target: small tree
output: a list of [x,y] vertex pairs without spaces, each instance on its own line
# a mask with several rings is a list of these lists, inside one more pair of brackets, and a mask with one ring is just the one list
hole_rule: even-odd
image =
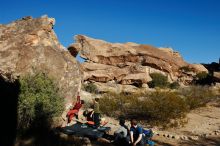
[[96,93],[98,90],[97,86],[93,83],[88,83],[90,84],[84,84],[83,87],[85,91],[92,93]]
[[32,127],[38,128],[44,126],[49,126],[44,124],[50,124],[52,120],[52,118],[59,116],[62,112],[64,107],[64,98],[60,96],[58,92],[59,92],[58,88],[52,79],[51,79],[45,74],[41,73],[37,73],[37,74],[32,76],[30,75],[20,78],[20,93],[18,101],[18,129],[21,130],[27,130]]
[[201,72],[197,74],[196,77],[196,82],[195,80],[196,84],[203,85],[211,85],[211,84],[213,80],[212,81],[212,77],[209,73],[203,72]]
[[168,80],[168,78],[162,74],[160,73],[151,73],[150,75],[152,79],[152,81],[148,82],[149,87],[152,88],[157,87],[164,88],[168,86],[169,85]]
[[168,86],[172,89],[178,89],[180,86],[180,84],[176,81],[172,83]]
[[188,66],[183,66],[179,68],[179,70],[185,72],[189,72],[194,71]]

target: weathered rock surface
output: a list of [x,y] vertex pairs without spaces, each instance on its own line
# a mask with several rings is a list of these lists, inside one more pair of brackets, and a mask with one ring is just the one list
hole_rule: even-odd
[[28,74],[32,74],[37,71],[41,71],[47,74],[56,80],[59,86],[62,90],[67,102],[71,102],[72,98],[70,97],[74,97],[80,85],[81,81],[81,72],[78,64],[75,58],[73,58],[69,52],[65,50],[63,46],[59,43],[55,33],[54,34],[53,28],[55,21],[53,18],[49,18],[46,16],[40,18],[34,19],[30,17],[26,17],[6,25],[0,25],[0,74],[4,79],[8,80],[12,80],[24,75]]
[[[92,81],[106,83],[110,81],[114,81],[120,84],[126,85],[130,85],[141,86],[152,80],[149,74],[151,73],[158,72],[167,76],[170,83],[171,82],[177,81],[186,84],[187,84],[193,80],[193,75],[198,72],[207,71],[202,65],[192,65],[185,62],[182,58],[179,53],[174,51],[170,48],[156,48],[152,46],[148,45],[143,45],[132,43],[127,43],[123,44],[117,43],[109,43],[102,40],[95,39],[85,36],[81,35],[77,35],[75,38],[75,43],[71,45],[68,49],[74,57],[79,53],[82,58],[86,59],[86,62],[82,64],[82,68],[84,71],[84,81]],[[192,69],[194,74],[183,73],[180,69],[182,67],[188,67]]]
[[220,82],[220,72],[213,72],[213,76],[215,80],[215,81]]
[[190,64],[190,67],[194,69],[194,72],[199,73],[200,72],[204,72],[208,73],[208,70],[201,64]]

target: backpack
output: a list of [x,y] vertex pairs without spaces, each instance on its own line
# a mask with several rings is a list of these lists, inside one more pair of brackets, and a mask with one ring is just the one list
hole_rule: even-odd
[[147,130],[143,129],[143,134],[144,134],[146,138],[150,138],[153,137],[154,133],[153,133],[152,129]]

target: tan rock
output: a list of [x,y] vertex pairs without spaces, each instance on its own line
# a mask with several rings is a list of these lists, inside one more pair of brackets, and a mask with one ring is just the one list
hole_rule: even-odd
[[117,93],[124,92],[133,93],[138,91],[140,90],[136,87],[131,85],[126,85],[116,84],[113,86],[109,86],[109,84],[97,82],[93,83],[95,84],[100,92],[113,92]]
[[110,43],[105,41],[92,38],[82,35],[75,35],[75,43],[71,45],[68,49],[74,57],[78,52],[81,57],[88,61],[82,64],[82,68],[84,72],[84,80],[88,81],[105,82],[115,80],[119,83],[127,85],[137,84],[145,84],[151,80],[149,74],[154,72],[158,72],[168,77],[168,81],[171,82],[178,81],[182,85],[191,83],[193,79],[193,75],[183,71],[179,68],[188,66],[194,70],[193,74],[203,71],[207,71],[204,66],[200,65],[191,65],[185,62],[179,53],[175,51],[171,48],[157,48],[149,45],[145,45],[133,43],[129,42],[124,44],[118,43]]
[[213,75],[214,79],[219,82],[220,82],[220,72],[214,72]]
[[62,89],[64,95],[67,103],[72,101],[73,96],[75,100],[76,91],[80,88],[81,78],[81,73],[78,62],[71,55],[68,51],[64,50],[64,48],[58,41],[56,35],[53,30],[53,26],[55,23],[55,19],[44,16],[41,18],[34,19],[31,17],[26,17],[20,20],[18,20],[6,25],[0,25],[0,75],[4,77],[4,79],[9,80],[14,80],[20,76],[24,76],[27,74],[32,74],[37,71],[41,71],[47,74],[58,82],[58,86]]
[[191,64],[190,67],[191,68],[197,73],[204,72],[208,73],[208,70],[201,64]]
[[118,43],[112,44],[101,40],[90,38],[86,36],[80,35],[76,35],[78,36],[75,36],[76,43],[79,48],[77,48],[77,50],[81,50],[81,54],[80,54],[82,57],[92,61],[95,62],[103,64],[116,65],[120,63],[130,62],[139,63],[143,65],[150,65],[154,66],[158,68],[161,68],[160,64],[164,64],[166,65],[162,68],[167,71],[176,70],[180,67],[188,64],[180,57],[176,57],[175,55],[161,50],[149,45],[141,45],[129,43],[123,44]]

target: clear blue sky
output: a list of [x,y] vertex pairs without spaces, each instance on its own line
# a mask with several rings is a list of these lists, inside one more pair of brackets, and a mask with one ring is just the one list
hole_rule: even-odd
[[77,34],[84,34],[94,38],[102,39],[111,42],[134,42],[144,44],[149,44],[158,47],[170,47],[179,52],[188,63],[209,63],[214,61],[217,62],[220,56],[220,0],[31,0],[0,0],[0,23],[5,24],[25,16],[39,17],[45,14],[56,19],[56,24],[54,28],[60,42],[66,47],[73,42],[73,36]]

